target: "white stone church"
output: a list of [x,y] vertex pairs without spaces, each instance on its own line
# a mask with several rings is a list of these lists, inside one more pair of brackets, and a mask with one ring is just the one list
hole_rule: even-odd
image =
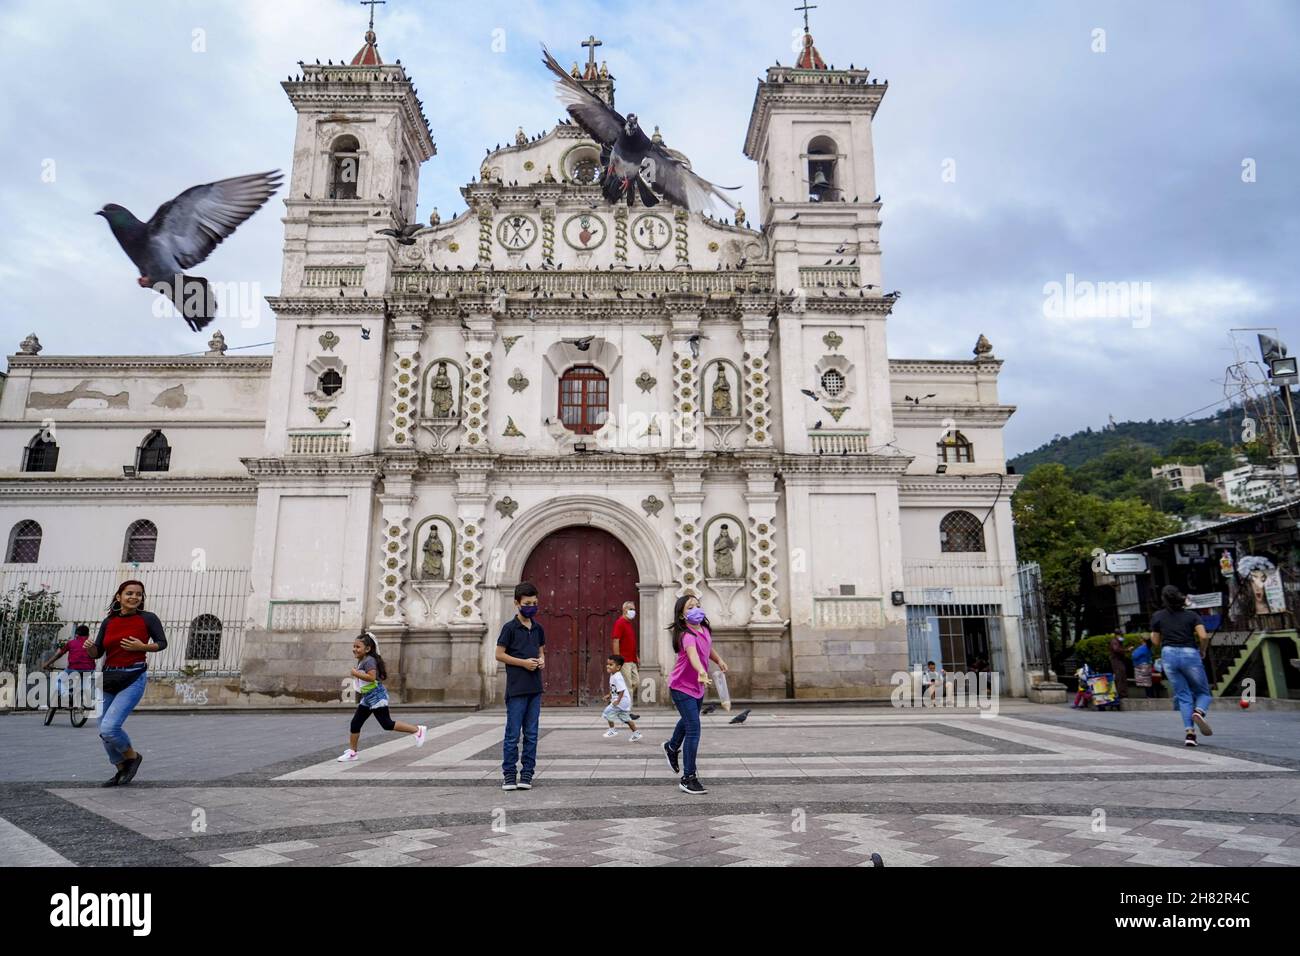
[[[872,122],[889,86],[862,69],[829,69],[807,34],[796,66],[771,66],[757,87],[743,151],[757,166],[760,207],[723,221],[669,205],[609,207],[599,196],[599,146],[570,121],[488,153],[480,169],[431,171],[462,178],[466,212],[428,225],[406,246],[376,232],[414,219],[420,168],[437,154],[429,124],[403,66],[383,62],[371,31],[350,65],[310,66],[282,86],[297,117],[291,181],[283,193],[284,253],[272,356],[233,356],[217,333],[204,356],[45,356],[34,333],[9,360],[0,403],[0,506],[8,533],[2,586],[59,591],[59,621],[98,620],[118,580],[142,577],[172,639],[158,672],[206,676],[225,700],[301,702],[337,699],[357,631],[372,629],[392,669],[395,701],[477,705],[499,701],[503,681],[492,648],[521,578],[539,585],[548,652],[547,703],[581,705],[601,693],[609,630],[624,600],[637,601],[643,689],[665,699],[672,603],[688,590],[702,597],[738,698],[888,697],[892,673],[933,658],[947,669],[999,671],[1004,694],[1025,692],[1010,494],[1001,430],[1015,408],[998,401],[999,361],[975,326],[953,330],[972,358],[888,359],[886,325],[896,299],[883,282]],[[590,42],[572,74],[612,105],[616,83]]]

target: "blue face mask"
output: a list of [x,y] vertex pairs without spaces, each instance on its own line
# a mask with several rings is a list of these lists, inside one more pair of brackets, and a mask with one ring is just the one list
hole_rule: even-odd
[[531,619],[536,615],[539,609],[539,605],[519,605],[519,612],[525,617]]
[[684,617],[689,624],[696,625],[700,624],[706,617],[704,610],[697,606],[686,611]]

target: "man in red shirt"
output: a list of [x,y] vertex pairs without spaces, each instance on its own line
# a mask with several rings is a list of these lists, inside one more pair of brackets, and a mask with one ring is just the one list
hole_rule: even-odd
[[612,628],[612,653],[622,656],[624,661],[621,671],[634,704],[639,699],[639,676],[636,632],[632,622],[636,616],[635,602],[630,601],[623,603],[622,612]]

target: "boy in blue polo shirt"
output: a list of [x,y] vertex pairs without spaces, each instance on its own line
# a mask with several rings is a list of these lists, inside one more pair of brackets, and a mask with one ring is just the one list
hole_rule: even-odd
[[[503,791],[530,790],[534,773],[543,685],[541,670],[544,666],[544,630],[534,618],[538,611],[538,590],[532,583],[520,582],[514,590],[516,614],[504,624],[497,642],[495,654],[496,660],[506,665],[506,701],[507,715],[503,746]],[[519,740],[522,732],[523,740],[522,766],[516,783],[516,767],[520,763]]]

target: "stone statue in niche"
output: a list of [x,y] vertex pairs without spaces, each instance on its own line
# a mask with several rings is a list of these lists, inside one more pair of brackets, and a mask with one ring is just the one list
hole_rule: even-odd
[[713,547],[714,567],[713,566],[714,576],[718,578],[732,578],[737,576],[734,565],[732,552],[738,548],[739,542],[729,534],[729,527],[728,523],[722,523],[718,537],[715,540]]
[[445,418],[453,416],[453,399],[451,378],[448,374],[446,362],[439,362],[432,384],[431,399],[434,417]]
[[438,532],[438,527],[436,523],[431,523],[429,533],[426,539],[423,549],[422,577],[429,580],[441,580],[447,577],[443,560],[444,552],[444,547]]
[[716,375],[712,391],[711,417],[730,417],[734,414],[731,395],[731,387],[723,365],[719,364],[716,368]]

